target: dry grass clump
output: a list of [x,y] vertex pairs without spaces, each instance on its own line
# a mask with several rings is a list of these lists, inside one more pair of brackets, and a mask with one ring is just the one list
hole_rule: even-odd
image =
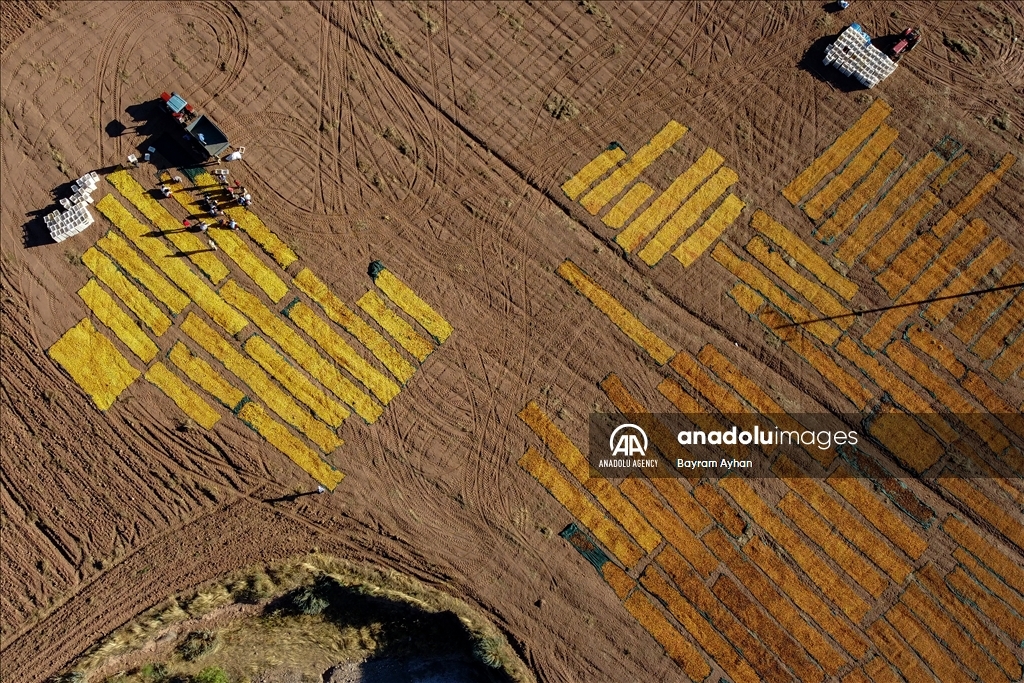
[[969,60],[978,56],[979,50],[975,44],[965,38],[943,34],[943,43],[948,49],[956,51]]
[[571,98],[555,93],[545,104],[545,109],[555,118],[559,120],[569,120],[579,115],[580,111],[579,107]]

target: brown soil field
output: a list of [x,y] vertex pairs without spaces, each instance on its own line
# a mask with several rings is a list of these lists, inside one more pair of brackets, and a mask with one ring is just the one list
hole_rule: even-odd
[[[1019,2],[857,2],[840,14],[819,2],[267,2],[0,2],[0,465],[0,678],[40,682],[65,669],[91,644],[164,599],[230,572],[312,551],[401,571],[486,613],[541,681],[801,680],[1020,680],[1024,655],[1024,352],[1024,160],[1024,9]],[[862,414],[875,439],[863,448],[774,464],[785,479],[616,483],[580,475],[590,412],[670,412],[709,412]],[[153,125],[142,105],[173,89],[219,123],[245,159],[224,165],[255,197],[243,232],[209,231],[219,250],[178,258],[197,237],[159,225],[147,211],[182,221],[204,184],[188,175],[172,200],[161,197],[153,164],[120,169],[129,154],[145,152]],[[878,37],[918,25],[924,38],[889,78],[870,91],[820,63],[825,45],[853,20]],[[79,175],[100,173],[89,229],[59,244],[50,240],[42,221]],[[133,307],[113,282],[145,288],[112,251],[110,239],[126,243],[187,304],[177,312],[158,296]],[[125,361],[137,376],[105,411],[80,386],[105,356]],[[226,408],[175,361],[184,346],[245,397]],[[427,318],[367,268],[378,259],[437,314]],[[311,292],[306,268],[362,321],[344,326]],[[90,281],[131,326],[120,328],[77,294]],[[54,345],[85,319],[99,345]],[[884,429],[893,412],[921,414],[911,435]],[[147,359],[125,341],[132,329],[156,348]],[[607,150],[608,166],[587,180],[576,174]],[[339,361],[324,338],[339,339],[358,358]],[[87,253],[119,261],[104,277]],[[182,386],[189,415],[164,393]],[[161,334],[139,310],[171,325]]]

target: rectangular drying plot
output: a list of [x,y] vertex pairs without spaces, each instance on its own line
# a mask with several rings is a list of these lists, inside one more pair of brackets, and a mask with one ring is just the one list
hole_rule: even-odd
[[729,290],[729,296],[746,312],[751,315],[755,315],[765,302],[764,298],[743,282],[738,282]]
[[265,265],[233,231],[224,229],[216,229],[209,232],[211,237],[221,250],[231,258],[268,296],[271,300],[277,303],[288,293],[288,287],[272,270]]
[[926,232],[907,246],[892,262],[889,267],[876,276],[875,281],[883,288],[890,299],[896,300],[905,287],[917,278],[930,260],[938,254],[942,246],[941,241],[930,232]]
[[766,574],[809,618],[836,641],[842,648],[856,659],[861,658],[867,650],[867,645],[858,632],[839,616],[810,588],[804,582],[788,562],[784,560],[769,544],[755,535],[749,540],[744,548],[745,555]]
[[917,578],[942,606],[949,615],[969,633],[972,639],[985,648],[987,652],[1009,676],[1012,681],[1020,680],[1022,671],[1020,663],[1010,649],[978,618],[973,610],[951,591],[945,579],[940,575],[934,564],[928,563],[918,571]]
[[717,568],[718,563],[701,542],[686,525],[680,522],[671,511],[658,500],[651,489],[640,480],[635,478],[627,478],[620,485],[620,489],[655,528],[673,546],[706,578]]
[[636,182],[601,220],[609,227],[615,229],[620,229],[625,223],[636,211],[654,192],[651,186],[643,182]]
[[406,321],[396,313],[373,291],[369,291],[357,301],[357,305],[373,319],[404,348],[421,362],[425,361],[427,357],[433,350],[433,345],[421,335]]
[[205,429],[211,429],[220,417],[216,410],[168,369],[164,364],[158,361],[145,373],[145,378],[160,389],[190,418]]
[[827,479],[828,484],[856,509],[884,536],[907,554],[912,560],[917,560],[927,548],[927,542],[915,532],[893,511],[846,468],[842,468]]
[[953,349],[939,341],[936,337],[923,326],[915,323],[908,328],[904,337],[916,348],[936,361],[957,379],[961,379],[966,373],[966,367],[957,359]]
[[940,377],[902,341],[895,341],[886,348],[886,354],[909,375],[935,397],[950,413],[958,415],[959,419],[974,431],[997,453],[1001,453],[1010,444],[1005,436],[988,421],[982,413],[978,413],[974,407],[954,386],[947,383]]
[[890,258],[903,244],[916,227],[924,218],[939,202],[939,198],[930,192],[924,192],[921,197],[896,220],[875,242],[869,249],[863,258],[862,263],[872,272],[877,272],[883,268]]
[[182,229],[182,224],[162,206],[125,170],[108,174],[107,178],[129,202],[133,204],[181,253],[186,254],[216,285],[228,275],[227,267],[210,251],[209,245],[193,233]]
[[[911,566],[895,553],[884,540],[877,537],[859,522],[829,495],[825,491],[823,487],[798,474],[793,477],[792,472],[798,472],[792,462],[779,460],[773,467],[774,471],[786,478],[786,482],[793,490],[798,492],[836,528],[878,566],[900,584],[911,572]],[[919,440],[922,448],[910,451],[918,458],[924,450],[924,439],[934,440],[929,434],[921,434]],[[876,425],[881,421],[877,418],[869,427],[871,434],[884,444],[889,444],[885,439],[877,435]],[[897,438],[909,433],[905,422],[899,422],[897,426]],[[899,412],[890,408],[884,412],[888,414]],[[914,470],[919,471],[927,468],[921,467]],[[939,455],[943,454],[940,448]]]
[[984,175],[974,187],[933,227],[933,231],[940,237],[945,236],[953,227],[960,218],[972,210],[998,183],[1007,170],[1016,162],[1016,156],[1007,153],[1002,159],[996,169]]
[[816,232],[816,238],[825,243],[829,243],[849,228],[857,216],[877,194],[891,175],[903,161],[903,155],[894,150],[890,149],[881,159],[865,180],[855,189],[845,201],[841,203],[834,213]]
[[568,198],[574,201],[595,182],[609,171],[623,159],[627,156],[626,152],[616,144],[601,153],[589,162],[578,172],[560,187]]
[[95,278],[91,278],[78,292],[79,296],[105,326],[112,330],[117,337],[137,356],[147,363],[154,358],[158,351],[157,347],[149,337],[97,282]]
[[333,490],[344,477],[342,473],[324,461],[283,425],[268,415],[260,404],[250,401],[239,410],[238,416],[241,420],[289,458],[318,482],[329,490]]
[[346,408],[332,399],[295,368],[268,343],[257,335],[252,335],[244,345],[245,351],[269,374],[296,398],[311,409],[314,414],[333,428],[338,428],[350,414]]
[[642,592],[634,592],[624,603],[626,608],[665,650],[666,654],[693,680],[703,680],[711,672],[710,668],[697,649],[676,630],[674,626],[662,615]]
[[808,217],[816,221],[822,218],[824,212],[857,183],[869,171],[897,137],[898,131],[883,123],[871,138],[855,156],[851,162],[820,191],[807,201],[803,208]]
[[968,152],[964,152],[949,163],[949,164],[933,181],[930,186],[933,192],[939,192],[944,185],[948,183],[964,164],[970,160],[971,156]]
[[967,293],[976,288],[982,279],[1013,252],[1013,248],[997,235],[984,249],[961,273],[937,294],[935,298],[939,299],[926,308],[924,314],[928,320],[937,323],[947,318],[958,300],[953,298],[944,298]]
[[415,371],[414,367],[375,329],[352,311],[309,269],[303,268],[294,278],[293,283],[322,308],[331,320],[340,326],[360,342],[403,384],[411,378]]
[[126,241],[113,231],[109,231],[106,235],[98,240],[96,245],[110,256],[116,264],[135,280],[145,287],[176,316],[191,302],[188,298],[148,264],[143,259]]
[[710,217],[677,247],[673,252],[673,256],[685,267],[692,265],[724,232],[739,216],[746,204],[731,192],[715,210]]
[[791,634],[824,669],[830,675],[834,675],[849,661],[825,639],[819,629],[814,628],[803,619],[798,609],[792,605],[778,589],[748,560],[735,548],[727,536],[720,529],[713,529],[703,537],[705,544],[756,597],[760,605],[775,618],[786,632]]
[[216,332],[198,317],[190,313],[181,326],[182,331],[195,341],[253,390],[253,392],[284,420],[305,434],[325,452],[330,453],[343,443],[336,434],[301,407],[272,380],[266,374],[256,363],[244,357]]
[[1024,319],[1024,293],[1015,296],[997,317],[990,323],[988,327],[971,347],[972,352],[984,360],[989,360],[1006,347],[1006,340],[1008,336]]
[[819,280],[822,284],[831,289],[847,300],[852,299],[858,289],[856,284],[839,273],[833,268],[798,236],[759,209],[752,217],[751,225],[794,258],[801,265]]
[[966,479],[945,472],[939,476],[939,484],[974,513],[1003,533],[1013,543],[1019,547],[1024,546],[1024,525],[1002,506],[990,499],[982,493]]
[[665,127],[654,136],[649,143],[640,148],[634,155],[580,200],[580,204],[594,216],[613,198],[635,179],[652,163],[686,133],[687,128],[674,120],[668,122]]
[[142,374],[128,362],[108,338],[98,332],[87,317],[70,329],[47,350],[48,355],[61,366],[92,400],[100,410],[106,411],[121,393]]
[[836,350],[856,366],[870,379],[889,395],[894,402],[924,420],[946,444],[950,443],[958,438],[958,434],[938,415],[934,413],[930,403],[891,372],[874,357],[866,353],[851,339],[844,337],[836,346]]
[[82,256],[82,262],[128,306],[138,317],[151,330],[158,336],[162,335],[170,326],[170,321],[164,313],[130,281],[119,271],[112,261],[94,247],[90,247]]
[[237,412],[245,398],[245,393],[235,387],[203,359],[195,355],[181,342],[177,342],[171,349],[168,356],[172,363],[197,385],[203,389],[232,412]]
[[[988,292],[977,301],[967,314],[962,317],[954,326],[953,331],[956,336],[967,345],[987,323],[994,313],[1004,305],[1014,294],[1014,289],[1000,289],[1002,290]],[[1003,287],[1024,281],[1024,269],[1017,263],[1012,263],[996,284],[996,288]]]
[[1017,561],[985,539],[963,521],[954,516],[949,516],[942,524],[943,530],[954,540],[995,571],[1001,579],[1020,593],[1024,595],[1024,570]]
[[[298,259],[297,255],[251,211],[243,207],[232,207],[225,210],[226,214],[237,222],[242,229],[269,255],[275,260],[281,268],[286,268]],[[219,186],[218,181],[205,171],[195,176],[194,183],[198,186]]]
[[[706,616],[694,608],[694,602],[699,603],[713,600],[706,588],[702,588],[696,583],[685,581],[689,599],[685,598],[659,573],[649,566],[641,576],[642,585],[653,595],[658,598],[694,639],[736,683],[761,683],[761,678],[709,620]],[[700,591],[702,600],[692,596],[695,591]]]
[[[789,667],[803,683],[822,683],[825,677],[824,673],[790,634],[778,626],[772,618],[764,612],[760,605],[747,595],[740,584],[727,575],[722,573],[715,581],[712,587],[713,592],[749,631],[757,636],[760,642],[776,654],[782,663]],[[754,658],[763,656],[761,652],[749,654]]]
[[994,376],[1002,382],[1006,382],[1012,374],[1016,373],[1018,369],[1024,365],[1024,332],[1018,334],[1014,341],[1004,348],[1002,352],[991,365],[989,369]]
[[728,477],[720,481],[722,488],[726,489],[743,509],[782,547],[786,550],[819,588],[856,624],[868,613],[869,605],[824,562],[795,532],[770,510],[761,498],[745,481],[732,477]]
[[806,308],[797,302],[786,292],[777,286],[761,271],[751,263],[742,259],[724,243],[720,242],[712,252],[712,258],[753,289],[770,301],[796,323],[804,324],[809,332],[828,345],[834,344],[841,335],[841,331],[831,322],[818,320],[809,323],[817,317]]
[[835,533],[828,523],[804,501],[793,492],[789,492],[778,502],[778,508],[799,528],[846,572],[860,586],[877,599],[889,584],[861,554]]
[[838,137],[835,142],[818,157],[782,191],[783,196],[795,205],[809,192],[830,172],[834,170],[880,125],[892,110],[882,99],[876,99],[872,104],[853,125]]
[[[679,588],[689,604],[672,597],[672,591],[655,570],[655,565],[649,565],[641,577],[642,584],[661,599],[675,616],[682,621],[679,612],[688,609],[691,603],[698,614],[723,635],[730,644],[760,675],[760,680],[769,683],[778,683],[791,680],[760,641],[746,630],[718,598],[693,571],[682,557],[671,548],[667,548],[657,556],[657,563]],[[723,669],[740,680],[748,680],[753,671],[736,665],[737,656],[726,655],[721,662]]]
[[793,338],[788,335],[784,336],[777,331],[788,323],[788,319],[772,309],[767,308],[759,314],[758,319],[796,353],[800,356],[826,380],[852,402],[859,410],[863,410],[872,399],[872,393],[863,387],[857,379],[842,368],[828,355],[819,349],[810,338],[799,336]]
[[570,260],[565,260],[557,270],[558,274],[587,298],[622,331],[649,354],[661,366],[675,354],[670,346],[647,327],[606,290],[599,285]]
[[854,231],[843,243],[836,253],[836,258],[843,263],[850,265],[869,247],[879,233],[892,218],[897,210],[944,162],[936,153],[930,152],[902,175],[878,203],[859,223]]
[[674,179],[668,188],[660,195],[635,219],[616,238],[616,242],[628,252],[635,250],[649,234],[678,209],[686,197],[724,162],[724,158],[713,149],[707,148],[695,163]]
[[215,321],[230,334],[236,334],[249,323],[244,317],[228,305],[184,263],[171,252],[159,239],[146,236],[150,231],[138,221],[111,195],[107,195],[96,203],[96,208],[110,220],[177,285]]
[[285,314],[301,329],[308,335],[336,362],[366,387],[385,405],[398,395],[400,386],[365,360],[311,308],[299,300],[286,308]]
[[536,433],[551,451],[573,476],[590,491],[645,551],[652,551],[661,541],[660,535],[608,480],[601,478],[591,478],[589,463],[575,445],[550,419],[535,402],[530,402],[518,415]]
[[756,235],[747,243],[746,250],[772,272],[803,297],[825,316],[835,317],[834,322],[844,329],[853,324],[856,316],[850,315],[850,310],[843,305],[825,288],[803,276],[790,266],[782,256],[765,242],[761,236]]
[[372,423],[382,414],[382,408],[344,376],[328,361],[321,356],[290,327],[255,296],[230,279],[222,288],[221,293],[228,302],[250,317],[265,334],[278,344],[287,356],[295,361],[315,379],[350,406],[368,423]]
[[640,258],[650,266],[656,265],[660,260],[679,240],[709,207],[733,184],[738,180],[737,172],[727,167],[722,167],[682,205],[639,253]]
[[978,643],[961,629],[970,627],[954,622],[951,615],[943,609],[916,583],[910,583],[901,597],[900,604],[904,605],[914,612],[923,622],[927,624],[932,632],[939,635],[949,648],[950,652],[979,676],[979,680],[994,683],[1009,683],[1009,679],[989,657]]
[[396,305],[423,327],[434,339],[439,344],[443,343],[453,332],[452,326],[428,304],[415,293],[412,289],[393,274],[390,270],[384,269],[376,274],[373,279],[378,288]]
[[983,220],[975,219],[955,239],[950,242],[934,260],[895,302],[902,307],[887,310],[863,338],[863,342],[872,349],[879,349],[886,340],[890,339],[898,326],[916,310],[916,306],[902,305],[923,301],[943,283],[987,234],[988,226]]
[[536,479],[543,486],[625,566],[631,567],[642,558],[643,552],[622,532],[577,488],[572,484],[535,449],[531,446],[519,461],[519,465]]

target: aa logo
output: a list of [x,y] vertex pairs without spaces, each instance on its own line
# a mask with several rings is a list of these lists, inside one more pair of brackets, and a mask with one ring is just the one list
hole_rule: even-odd
[[612,431],[609,442],[612,457],[620,456],[626,458],[645,457],[649,439],[643,429],[634,424],[624,424],[617,427]]

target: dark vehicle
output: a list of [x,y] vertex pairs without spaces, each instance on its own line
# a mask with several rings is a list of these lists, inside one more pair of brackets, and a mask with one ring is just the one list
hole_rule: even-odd
[[210,118],[203,114],[195,112],[194,108],[181,96],[177,92],[171,93],[163,92],[161,97],[170,114],[184,126],[186,135],[203,159],[213,157],[217,158],[229,148],[230,144],[226,135]]
[[900,36],[898,40],[893,46],[891,50],[891,55],[894,60],[898,60],[902,55],[911,51],[920,40],[920,36],[919,29],[915,27],[911,27],[906,29]]

